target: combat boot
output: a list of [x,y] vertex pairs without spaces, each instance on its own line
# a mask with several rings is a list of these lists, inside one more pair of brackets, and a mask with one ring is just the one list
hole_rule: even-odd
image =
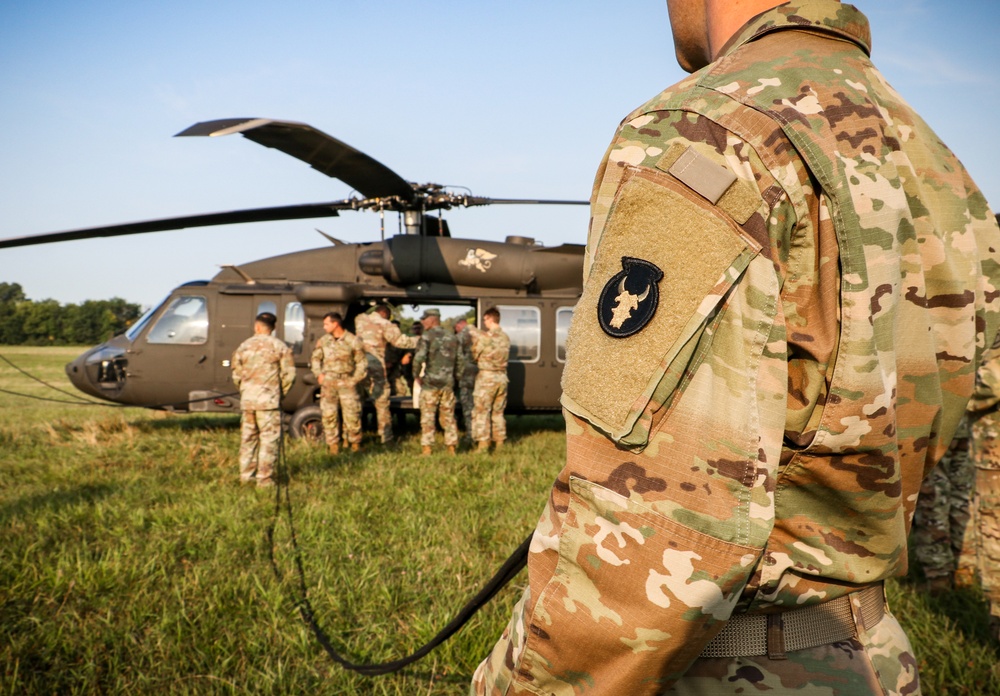
[[454,445],[448,445],[446,449],[447,449],[447,451],[448,455],[453,456],[456,454],[456,449]]
[[494,451],[496,452],[500,451],[503,447],[504,443],[504,440],[499,440],[494,443]]
[[483,440],[485,441],[479,441],[477,445],[477,453],[487,453],[489,450],[489,441]]
[[425,456],[429,456],[432,454],[432,450],[431,446],[425,446],[427,445],[423,446],[422,447],[422,455]]
[[339,444],[330,444],[328,450],[329,448],[329,453],[330,455],[335,456],[339,454]]
[[351,452],[355,453],[360,452],[360,444],[356,443],[352,443],[350,446]]
[[963,567],[956,570],[953,577],[953,584],[955,588],[967,588],[975,586],[975,574],[972,568]]

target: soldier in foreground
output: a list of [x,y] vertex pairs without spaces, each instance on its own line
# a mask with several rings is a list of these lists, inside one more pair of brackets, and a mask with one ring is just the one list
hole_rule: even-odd
[[482,452],[488,451],[491,438],[496,450],[502,447],[506,437],[506,424],[504,416],[507,400],[508,378],[507,374],[510,346],[510,339],[500,327],[500,314],[498,309],[490,308],[483,313],[483,323],[486,330],[472,330],[472,354],[477,366],[473,396],[472,437],[477,444],[477,451]]
[[553,486],[528,552],[528,585],[505,633],[473,677],[474,694],[918,694],[917,660],[902,629],[885,605],[882,582],[907,570],[907,534],[919,485],[952,440],[982,362],[1000,326],[1000,232],[985,200],[960,163],[871,65],[869,21],[855,7],[830,0],[795,2],[667,0],[678,61],[692,74],[625,118],[600,166],[593,191],[584,288],[569,330],[562,399],[567,419],[567,461]]
[[421,318],[424,330],[418,344],[413,362],[414,375],[420,375],[419,403],[421,426],[421,443],[423,455],[430,455],[435,440],[436,420],[439,419],[444,433],[444,442],[448,453],[454,455],[458,441],[457,425],[455,419],[455,397],[453,389],[458,352],[458,341],[454,332],[446,331],[441,327],[440,311],[436,309],[427,309]]
[[403,349],[414,349],[417,344],[417,337],[403,335],[398,326],[390,321],[391,314],[387,305],[379,303],[371,313],[358,315],[355,319],[355,329],[364,346],[368,363],[368,394],[374,401],[378,431],[383,445],[391,442],[393,438],[391,426],[390,399],[390,391],[386,376],[385,355],[387,344]]
[[458,391],[458,400],[460,405],[467,438],[471,439],[474,408],[474,397],[475,381],[478,370],[475,360],[472,355],[472,335],[468,320],[463,317],[455,324],[455,332],[458,339],[459,351],[456,380]]
[[243,484],[256,480],[258,488],[273,485],[273,469],[279,453],[281,430],[280,400],[290,390],[295,378],[295,368],[290,348],[282,341],[272,335],[277,321],[274,314],[266,312],[257,315],[254,325],[254,335],[243,342],[234,353],[231,360],[233,382],[240,391],[241,413],[240,480]]
[[311,357],[311,369],[321,387],[320,403],[325,438],[331,455],[338,455],[341,442],[341,415],[345,435],[352,451],[360,451],[362,406],[358,392],[358,384],[366,377],[368,364],[361,341],[344,328],[342,316],[332,311],[323,317],[323,325],[326,332],[317,342]]

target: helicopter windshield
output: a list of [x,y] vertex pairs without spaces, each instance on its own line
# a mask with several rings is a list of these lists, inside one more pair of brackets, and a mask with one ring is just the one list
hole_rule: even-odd
[[134,341],[148,323],[151,318],[165,303],[167,298],[165,298],[158,303],[154,305],[149,309],[130,327],[124,332],[129,341]]

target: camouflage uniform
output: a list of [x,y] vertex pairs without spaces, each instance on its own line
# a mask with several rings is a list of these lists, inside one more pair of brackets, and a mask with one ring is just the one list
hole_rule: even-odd
[[474,410],[474,393],[476,378],[478,370],[475,360],[472,355],[472,334],[468,324],[457,334],[459,345],[459,355],[456,380],[458,388],[458,392],[465,429],[471,436]]
[[506,425],[504,417],[504,411],[506,407],[508,382],[507,369],[510,347],[510,339],[500,327],[496,326],[492,330],[484,331],[477,329],[472,330],[472,353],[477,365],[477,371],[473,396],[474,405],[472,417],[472,439],[478,443],[488,443],[491,439],[496,443],[502,443],[506,438]]
[[403,349],[414,349],[417,344],[417,337],[403,335],[396,325],[376,312],[358,315],[355,319],[356,333],[363,343],[368,363],[368,377],[367,392],[374,402],[378,429],[382,442],[386,443],[392,440],[390,404],[390,395],[385,366],[385,353],[387,344]]
[[937,591],[949,589],[953,583],[963,586],[971,584],[976,568],[976,562],[974,525],[970,524],[971,507],[976,471],[971,457],[969,423],[964,417],[956,434],[944,457],[923,482],[916,507],[910,539],[915,558],[922,568],[930,589]]
[[311,357],[311,371],[318,377],[323,374],[320,403],[326,444],[339,446],[341,437],[340,424],[342,410],[343,424],[347,442],[358,445],[361,441],[361,403],[357,386],[366,377],[368,366],[361,340],[351,333],[346,331],[339,339],[325,333],[317,342]]
[[458,339],[454,333],[437,326],[424,332],[419,341],[413,363],[414,374],[422,374],[419,400],[421,427],[421,445],[425,447],[433,445],[436,431],[436,417],[440,420],[446,446],[453,447],[458,443],[457,425],[455,419],[455,397],[453,388],[458,349]]
[[[870,65],[868,20],[849,4],[819,0],[782,5],[756,16],[728,42],[720,58],[626,117],[608,151],[595,182],[583,291],[569,331],[562,397],[567,423],[567,461],[551,490],[528,553],[528,585],[508,627],[473,679],[474,694],[919,693],[916,660],[902,629],[883,604],[880,581],[907,572],[906,538],[921,480],[949,445],[973,388],[974,372],[999,325],[1000,233],[984,199],[959,162]],[[820,630],[804,631],[804,644],[784,629],[801,620],[821,613]],[[752,655],[719,644],[732,635],[755,644]],[[638,279],[619,274],[642,263],[652,265]],[[757,638],[746,628],[763,623]]]
[[249,482],[255,478],[259,486],[270,483],[280,446],[281,426],[280,398],[288,393],[295,379],[295,369],[291,349],[282,341],[270,334],[256,334],[243,342],[234,353],[231,360],[233,383],[240,389],[241,409],[241,444],[239,457],[241,482]]
[[974,544],[978,574],[990,606],[991,621],[994,637],[1000,639],[1000,347],[994,344],[994,357],[982,366],[977,375],[976,391],[970,405],[972,456],[975,468],[975,489],[972,507],[973,514]]

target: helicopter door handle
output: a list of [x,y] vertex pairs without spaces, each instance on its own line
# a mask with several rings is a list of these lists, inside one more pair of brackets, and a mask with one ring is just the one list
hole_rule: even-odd
[[203,364],[207,359],[207,355],[203,355],[198,359],[197,364]]

